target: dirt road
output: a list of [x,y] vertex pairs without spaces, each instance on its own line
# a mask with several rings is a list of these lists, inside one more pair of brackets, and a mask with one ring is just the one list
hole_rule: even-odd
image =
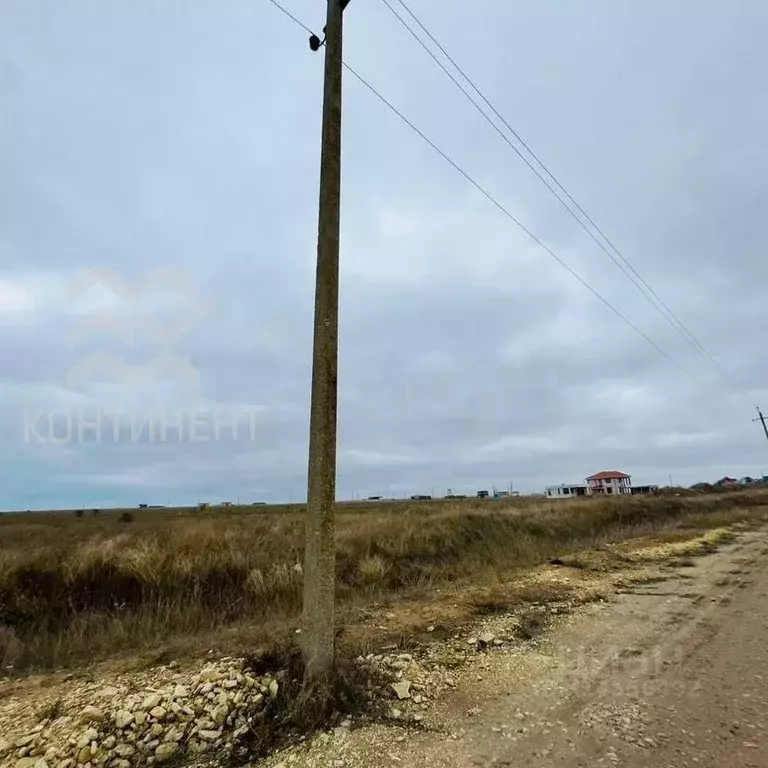
[[595,766],[660,768],[768,766],[768,534],[750,533],[715,554],[677,565],[662,582],[634,585],[607,603],[590,605],[561,623],[538,647],[507,655],[491,654],[460,680],[455,691],[440,704],[432,720],[432,732],[380,726],[352,731],[341,746],[315,753],[291,754],[291,766],[394,766],[425,767],[511,766],[545,768]]

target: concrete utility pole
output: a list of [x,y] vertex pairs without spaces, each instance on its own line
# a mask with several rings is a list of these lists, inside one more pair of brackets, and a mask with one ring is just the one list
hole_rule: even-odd
[[334,625],[335,570],[334,517],[336,474],[339,247],[341,167],[342,66],[342,14],[349,0],[328,0],[324,42],[312,35],[309,46],[316,51],[324,44],[325,52],[318,238],[308,476],[308,505],[306,519],[302,638],[306,680],[317,680],[331,675],[334,663]]
[[767,439],[768,439],[768,427],[766,424],[766,418],[761,411],[758,406],[757,409],[759,416],[757,419],[753,419],[754,422],[760,421],[761,423]]

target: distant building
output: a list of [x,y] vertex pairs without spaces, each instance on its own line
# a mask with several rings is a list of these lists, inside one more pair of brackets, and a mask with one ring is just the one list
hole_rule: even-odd
[[622,472],[612,470],[610,471],[603,471],[586,478],[586,484],[563,484],[546,486],[545,491],[546,497],[552,499],[568,499],[586,496],[607,494],[614,495],[649,494],[658,493],[659,485],[632,485],[631,476]]
[[730,487],[734,486],[738,484],[738,479],[727,476],[715,482],[715,485],[721,487]]
[[546,497],[554,499],[559,499],[581,497],[588,495],[588,487],[583,484],[562,484],[558,485],[548,486],[545,489]]
[[477,492],[477,497],[480,498],[488,498],[490,493],[486,490],[481,490]]
[[613,470],[611,471],[603,471],[586,478],[589,493],[594,494],[632,494],[631,478],[628,474]]
[[748,476],[741,478],[738,482],[739,485],[744,486],[762,485],[765,481],[765,478],[754,478]]
[[631,486],[631,494],[650,494],[657,493],[659,489],[659,485],[643,485],[639,486]]

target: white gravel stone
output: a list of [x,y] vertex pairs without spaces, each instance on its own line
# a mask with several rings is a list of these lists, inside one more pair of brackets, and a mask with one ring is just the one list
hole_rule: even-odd
[[172,742],[164,742],[157,746],[155,752],[155,756],[158,762],[163,762],[169,759],[177,752],[178,748],[176,744]]
[[84,732],[77,741],[76,745],[79,749],[89,745],[98,738],[98,732],[94,728],[90,728]]
[[80,722],[86,723],[93,722],[100,722],[104,717],[104,713],[98,708],[94,706],[86,706],[79,715]]
[[407,680],[402,680],[402,681],[392,684],[392,688],[397,696],[399,700],[405,700],[410,698],[410,691],[411,683]]
[[121,758],[128,758],[134,755],[136,751],[136,747],[131,744],[127,743],[123,743],[117,745],[114,750],[115,754],[116,754]]
[[162,701],[162,697],[158,694],[152,694],[145,699],[141,707],[144,710],[149,711],[156,707],[160,705]]

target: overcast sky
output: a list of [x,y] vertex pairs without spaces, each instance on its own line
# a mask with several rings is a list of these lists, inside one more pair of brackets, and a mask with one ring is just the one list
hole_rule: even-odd
[[[345,79],[339,388],[339,496],[463,492],[494,486],[536,491],[605,469],[623,469],[638,483],[684,483],[768,472],[768,444],[753,419],[755,403],[768,407],[766,211],[768,207],[768,5],[758,0],[623,1],[410,0],[411,7],[728,374],[730,381],[701,359],[620,273],[377,0],[353,0],[345,15],[346,59],[566,262],[674,359],[674,365],[603,305],[350,76]],[[305,496],[323,60],[308,49],[306,35],[266,0],[227,1],[3,0],[0,45],[0,456],[4,470],[0,508],[34,508],[230,499],[301,501]],[[136,385],[97,370],[80,383],[70,376],[93,353],[155,366]],[[133,300],[120,287],[141,286],[157,268],[183,271],[196,295],[157,277]],[[295,15],[319,31],[324,2],[283,0]],[[174,379],[155,358],[163,351],[188,361],[197,373],[190,380]],[[110,270],[120,282],[72,294],[73,286],[94,268]],[[149,412],[166,418],[166,436],[137,428]],[[178,323],[173,348],[162,346],[158,329]],[[235,416],[243,422],[216,435],[213,422]],[[117,339],[100,312],[126,321]],[[168,425],[180,413],[188,419],[180,434]],[[101,432],[81,424],[102,414]]]

